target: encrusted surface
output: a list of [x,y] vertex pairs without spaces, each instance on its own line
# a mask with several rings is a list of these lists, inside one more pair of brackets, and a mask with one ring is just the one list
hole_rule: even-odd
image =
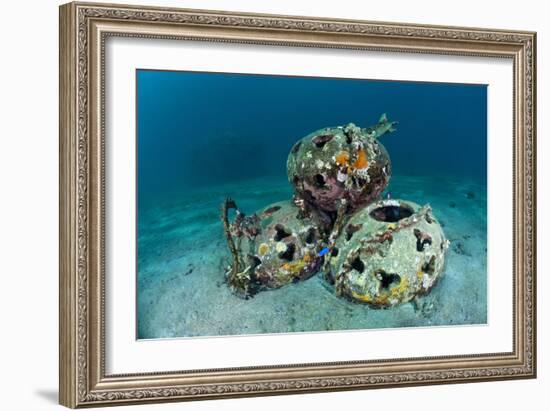
[[393,130],[394,123],[387,121],[385,114],[376,126],[368,128],[361,128],[351,123],[345,126],[329,127],[315,131],[297,142],[292,148],[287,161],[287,173],[289,181],[293,186],[298,197],[305,202],[307,206],[327,212],[337,211],[339,200],[345,199],[349,210],[355,209],[376,199],[388,184],[391,174],[391,166],[389,157],[384,147],[377,139],[387,132]]
[[393,199],[375,202],[353,216],[345,226],[343,234],[336,243],[338,255],[332,258],[328,265],[335,283],[337,294],[358,302],[363,302],[378,307],[388,307],[409,301],[416,296],[428,292],[443,272],[446,252],[449,244],[438,222],[433,215],[430,206],[421,207],[411,202]]
[[289,201],[272,204],[250,216],[246,216],[238,210],[235,219],[229,226],[230,237],[237,245],[237,260],[242,261],[238,271],[234,271],[235,265],[235,256],[228,271],[228,283],[236,293],[246,298],[261,290],[278,288],[289,283],[307,279],[317,272],[321,264],[322,259],[318,255],[322,238],[317,226],[308,218],[298,218],[300,210]]

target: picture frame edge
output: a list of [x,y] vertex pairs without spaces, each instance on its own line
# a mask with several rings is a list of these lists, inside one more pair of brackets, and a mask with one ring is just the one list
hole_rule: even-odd
[[[72,409],[87,406],[190,400],[313,392],[467,382],[520,378],[536,378],[536,32],[389,23],[245,13],[72,2],[60,6],[59,57],[60,70],[59,111],[59,206],[60,235],[59,268],[59,403]],[[469,29],[473,37],[465,36],[465,43],[499,44],[508,45],[525,59],[521,88],[524,92],[517,96],[519,116],[526,121],[516,125],[516,133],[528,147],[519,147],[520,163],[525,166],[519,175],[519,192],[524,197],[516,198],[514,206],[521,200],[524,213],[519,218],[517,230],[524,231],[522,252],[525,262],[518,273],[527,284],[519,284],[524,296],[518,300],[520,312],[527,313],[520,320],[515,353],[503,353],[499,358],[510,364],[499,368],[484,367],[485,375],[475,375],[476,369],[473,365],[464,369],[449,370],[447,377],[426,374],[423,379],[415,380],[407,372],[390,384],[374,373],[323,381],[323,376],[287,381],[283,378],[261,383],[257,382],[198,386],[178,386],[174,380],[162,387],[147,388],[147,376],[134,376],[130,385],[117,385],[117,379],[124,380],[125,376],[104,376],[104,346],[101,337],[104,318],[95,308],[100,307],[101,278],[89,278],[90,231],[95,229],[96,241],[101,241],[101,227],[95,227],[98,218],[90,215],[90,195],[98,195],[89,187],[91,166],[98,161],[90,161],[90,130],[101,131],[97,124],[90,127],[89,93],[98,86],[90,83],[88,62],[97,62],[90,52],[90,44],[83,39],[90,28],[85,21],[85,32],[80,27],[83,10],[113,10],[180,13],[196,16],[200,14],[263,19],[273,21],[288,19],[296,23],[334,24],[384,27],[388,25],[406,28],[414,43],[414,31],[426,31],[428,37],[418,37],[422,42],[442,31],[467,33]],[[297,28],[276,27],[274,30],[293,31]],[[101,270],[101,263],[96,260],[92,265]],[[334,34],[342,27],[333,26]],[[445,42],[453,42],[452,38],[445,37]],[[97,201],[95,206],[102,205],[100,197]],[[132,21],[125,15],[124,22]],[[216,25],[208,21],[207,26]],[[481,41],[477,36],[483,34]]]

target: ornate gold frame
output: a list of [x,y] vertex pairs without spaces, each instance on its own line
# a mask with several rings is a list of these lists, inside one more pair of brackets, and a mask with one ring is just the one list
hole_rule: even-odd
[[[294,393],[525,378],[534,378],[536,374],[536,307],[535,272],[536,268],[535,161],[535,62],[536,34],[527,32],[324,19],[315,18],[82,3],[70,3],[60,7],[60,403],[69,407],[94,406],[174,400],[191,400]],[[302,46],[499,57],[513,60],[514,74],[514,161],[514,270],[513,351],[480,355],[401,359],[212,370],[187,371],[133,375],[106,375],[104,364],[104,209],[103,86],[104,41],[108,36],[122,36],[250,43],[265,45],[298,45]]]

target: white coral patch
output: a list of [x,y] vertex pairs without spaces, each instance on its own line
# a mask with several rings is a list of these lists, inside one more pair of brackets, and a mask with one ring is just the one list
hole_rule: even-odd
[[276,251],[280,253],[285,252],[287,249],[287,245],[283,242],[277,242],[276,245]]
[[370,181],[370,177],[368,173],[368,167],[361,169],[357,169],[355,172],[356,175],[365,179],[366,179],[368,183]]
[[346,181],[348,177],[347,174],[343,173],[340,171],[338,171],[337,174],[337,180],[340,182],[344,182]]
[[424,289],[427,289],[431,287],[433,283],[434,279],[427,274],[424,274],[423,277],[422,281],[422,285]]
[[391,199],[387,200],[386,200],[383,202],[384,206],[392,206],[399,207],[400,205],[399,201]]

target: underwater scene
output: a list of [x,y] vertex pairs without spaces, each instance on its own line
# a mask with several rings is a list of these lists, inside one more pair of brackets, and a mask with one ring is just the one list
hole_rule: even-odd
[[143,339],[354,330],[405,327],[474,325],[487,324],[487,85],[151,70],[140,70],[136,72],[137,179],[137,226],[136,319],[137,339]]

